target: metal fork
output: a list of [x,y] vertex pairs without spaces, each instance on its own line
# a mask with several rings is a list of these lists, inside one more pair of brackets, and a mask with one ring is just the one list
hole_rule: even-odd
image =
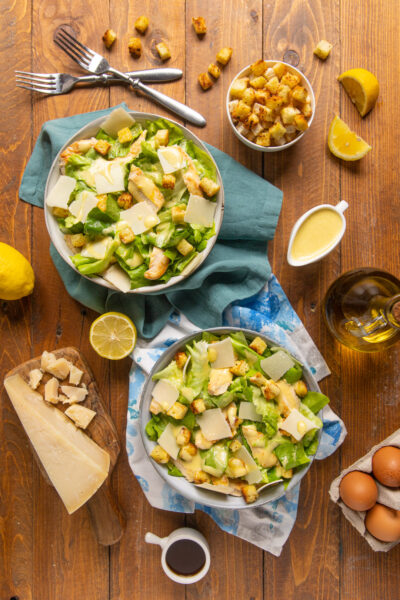
[[[122,81],[113,75],[104,73],[100,75],[87,75],[78,77],[63,73],[36,73],[20,71],[15,71],[16,75],[16,86],[22,88],[41,93],[55,95],[68,93],[71,89],[79,83],[96,83],[106,85],[112,82]],[[182,72],[180,69],[168,68],[157,68],[153,69],[134,71],[127,73],[128,76],[137,78],[150,83],[156,83],[176,80],[182,78]]]
[[195,125],[202,127],[206,125],[206,121],[202,115],[190,108],[158,91],[148,87],[141,83],[140,79],[132,77],[113,68],[104,57],[89,48],[74,38],[70,33],[61,27],[56,33],[54,39],[55,43],[85,70],[95,74],[112,73],[119,78],[128,82],[135,90],[139,90],[157,102]]

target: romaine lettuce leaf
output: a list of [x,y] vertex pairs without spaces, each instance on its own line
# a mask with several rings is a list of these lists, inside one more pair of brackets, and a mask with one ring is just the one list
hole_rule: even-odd
[[287,470],[307,464],[311,461],[307,456],[304,450],[302,442],[294,444],[289,441],[286,442],[284,442],[275,448],[274,452],[283,468]]
[[195,397],[199,395],[205,385],[208,381],[210,370],[207,351],[208,347],[207,343],[203,341],[194,341],[192,345],[193,346],[187,345],[186,348],[191,357],[191,362],[188,368],[186,383],[186,386],[192,389],[195,393]]
[[175,360],[173,360],[162,370],[153,375],[152,380],[167,380],[179,390],[180,390],[183,384],[183,370],[179,369]]
[[168,475],[176,477],[184,477],[184,476],[178,468],[170,461],[170,462],[167,463]]
[[261,415],[266,428],[266,433],[269,438],[273,437],[276,433],[280,416],[278,408],[273,401],[268,401],[264,398],[260,389],[253,386],[251,386],[252,394],[252,401],[256,410],[257,414]]
[[309,391],[306,395],[302,400],[302,404],[306,406],[316,415],[325,405],[329,403],[329,398],[323,394],[317,392]]
[[151,441],[157,441],[160,436],[164,430],[168,423],[162,416],[153,415],[149,422],[147,423],[145,428],[146,434]]
[[119,240],[114,240],[110,245],[103,259],[95,259],[88,257],[84,257],[80,254],[76,254],[70,257],[74,264],[82,274],[90,276],[102,273],[109,265],[112,257],[119,244]]

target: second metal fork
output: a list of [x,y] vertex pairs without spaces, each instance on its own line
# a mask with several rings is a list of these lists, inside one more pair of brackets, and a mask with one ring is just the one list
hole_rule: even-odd
[[146,86],[137,78],[133,78],[113,68],[104,57],[89,48],[74,38],[67,30],[60,28],[56,33],[54,40],[57,45],[85,70],[98,75],[109,72],[126,81],[136,90],[139,90],[157,102],[195,125],[202,127],[206,125],[206,121],[202,115],[190,108],[158,91]]

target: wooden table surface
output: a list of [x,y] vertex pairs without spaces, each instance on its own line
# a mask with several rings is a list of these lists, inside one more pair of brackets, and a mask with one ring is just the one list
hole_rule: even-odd
[[[4,390],[1,395],[0,600],[71,600],[200,599],[393,600],[400,598],[400,545],[389,553],[374,553],[328,498],[329,483],[344,468],[400,426],[398,403],[400,382],[398,364],[400,347],[372,356],[353,353],[335,343],[324,327],[319,307],[328,283],[347,269],[360,266],[379,266],[400,277],[399,234],[399,172],[397,134],[400,81],[398,63],[400,44],[400,15],[398,0],[186,0],[159,1],[153,0],[52,0],[19,0],[1,3],[1,167],[0,240],[12,244],[31,260],[36,274],[34,295],[17,302],[0,302],[1,346],[1,374],[46,349],[71,345],[78,346],[90,362],[124,443],[130,361],[108,362],[95,355],[88,342],[89,327],[96,314],[69,298],[49,256],[49,241],[42,210],[18,201],[18,184],[44,121],[108,107],[125,100],[132,109],[163,113],[161,109],[123,87],[82,89],[60,97],[43,97],[14,87],[14,70],[79,73],[79,69],[51,41],[57,26],[70,24],[81,40],[102,53],[101,35],[110,25],[119,36],[110,56],[114,65],[126,70],[160,65],[154,46],[163,38],[173,51],[168,65],[184,70],[183,80],[157,87],[203,113],[209,122],[205,129],[193,131],[284,190],[284,203],[275,238],[269,249],[270,261],[291,302],[327,360],[333,374],[321,384],[333,407],[345,422],[349,433],[341,449],[325,461],[315,463],[302,482],[298,519],[279,559],[221,531],[208,516],[200,512],[187,517],[150,508],[122,453],[113,476],[113,487],[128,521],[122,542],[110,548],[97,545],[85,508],[69,517],[54,490],[46,484],[33,460],[25,435]],[[316,93],[317,109],[313,125],[302,141],[286,152],[263,155],[245,148],[232,134],[225,113],[225,93],[232,77],[244,66],[261,57],[282,59],[287,50],[294,50]],[[296,219],[310,207],[325,202],[335,204],[342,199],[349,201],[347,232],[339,248],[318,264],[297,270],[288,266],[285,258],[289,233]],[[211,545],[212,568],[198,585],[180,586],[167,579],[160,568],[160,550],[143,542],[148,529],[162,536],[185,523],[202,531]],[[344,70],[357,66],[370,69],[379,79],[381,91],[376,108],[362,120],[335,78]],[[331,157],[326,142],[329,123],[337,113],[374,147],[361,162],[345,164]],[[198,86],[197,77],[223,45],[233,46],[233,58],[213,88],[204,94]],[[128,55],[127,44],[136,17],[146,13],[152,22],[143,42],[143,57],[136,61]],[[313,56],[312,49],[322,37],[334,44],[331,56],[325,63]],[[204,15],[209,29],[203,41],[197,38],[191,26],[191,16]],[[251,211],[251,197],[243,199]]]

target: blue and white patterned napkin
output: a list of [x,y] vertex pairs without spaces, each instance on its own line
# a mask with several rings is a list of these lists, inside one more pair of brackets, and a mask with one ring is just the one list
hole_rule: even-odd
[[[151,465],[140,436],[138,419],[139,415],[138,406],[140,395],[147,376],[157,360],[168,347],[181,337],[198,329],[181,314],[173,313],[167,325],[151,342],[139,340],[133,354],[133,362],[130,377],[126,440],[129,463],[148,500],[153,507],[176,512],[193,513],[196,508],[209,514],[222,529],[246,540],[275,555],[279,556],[295,522],[297,512],[300,483],[279,499],[262,506],[238,511],[212,508],[193,503],[176,492],[165,482]],[[232,304],[224,313],[224,324],[251,329],[264,333],[281,345],[292,351],[303,363],[307,364],[318,381],[331,373],[327,365],[291,305],[275,277],[271,276],[264,289],[252,298]],[[343,422],[327,405],[322,411],[323,429],[319,446],[315,458],[321,460],[332,454],[343,441],[347,432]]]

